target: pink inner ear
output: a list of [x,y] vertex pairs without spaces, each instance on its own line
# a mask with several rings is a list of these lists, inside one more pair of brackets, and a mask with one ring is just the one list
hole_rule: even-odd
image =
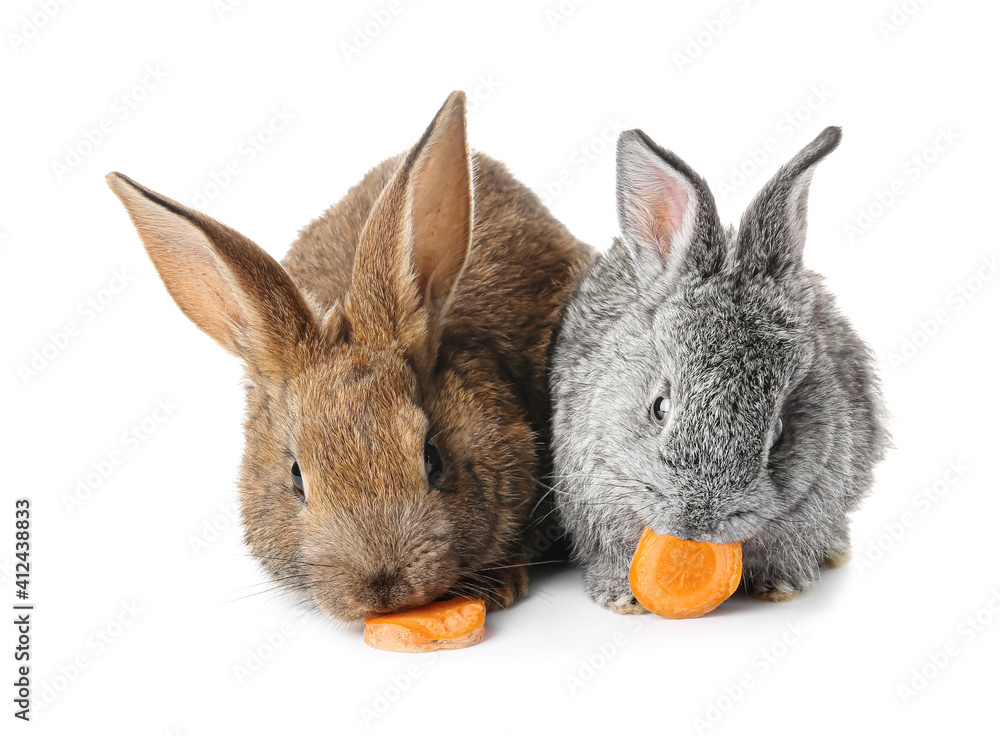
[[435,121],[435,131],[414,163],[410,190],[412,255],[420,297],[436,304],[448,299],[465,263],[470,245],[472,224],[472,189],[470,159],[465,136],[464,105],[454,103],[450,97],[440,118]]
[[634,183],[635,189],[636,229],[650,243],[656,246],[662,257],[666,257],[670,252],[674,236],[683,226],[683,222],[688,206],[688,194],[684,185],[676,176],[657,166],[649,166]]

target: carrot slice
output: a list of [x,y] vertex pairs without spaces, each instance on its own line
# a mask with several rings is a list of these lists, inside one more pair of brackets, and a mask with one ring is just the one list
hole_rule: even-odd
[[366,619],[364,642],[375,649],[399,652],[429,652],[441,649],[457,649],[471,646],[482,641],[484,634],[485,604],[482,600],[461,597],[439,602],[406,611],[381,615]]
[[738,586],[742,575],[742,549],[739,543],[722,544],[704,543],[681,539],[668,535],[657,535],[649,528],[645,528],[630,565],[629,582],[635,599],[650,611],[666,618],[680,619],[700,616],[714,609],[731,596]]

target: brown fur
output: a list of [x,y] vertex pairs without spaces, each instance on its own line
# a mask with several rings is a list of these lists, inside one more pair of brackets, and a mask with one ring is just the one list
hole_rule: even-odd
[[[249,381],[246,451],[241,471],[242,511],[246,543],[271,575],[336,618],[349,620],[463,593],[485,598],[491,610],[509,605],[527,591],[520,541],[539,496],[535,480],[547,466],[549,411],[546,377],[551,343],[577,275],[594,257],[499,163],[466,148],[464,94],[454,92],[413,150],[378,165],[336,205],[304,229],[281,266],[240,234],[113,173],[108,181],[125,204],[157,269],[180,308],[218,343],[244,360]],[[424,442],[430,437],[441,453],[444,472],[435,487],[425,475]],[[295,494],[288,471],[297,460],[307,489],[305,503]]]

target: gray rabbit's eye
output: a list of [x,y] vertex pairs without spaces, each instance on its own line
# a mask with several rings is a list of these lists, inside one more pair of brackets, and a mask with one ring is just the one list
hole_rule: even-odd
[[665,425],[668,418],[669,418],[671,405],[670,400],[669,387],[655,397],[650,407],[650,417],[655,424],[661,427]]
[[779,416],[775,421],[772,427],[771,438],[771,447],[773,448],[778,442],[781,437],[783,430],[783,421]]
[[305,503],[305,494],[304,483],[298,463],[294,461],[291,468],[291,477],[295,494]]

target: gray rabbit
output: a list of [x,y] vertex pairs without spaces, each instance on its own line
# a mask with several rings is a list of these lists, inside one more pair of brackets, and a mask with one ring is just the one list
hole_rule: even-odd
[[850,556],[848,517],[873,484],[873,467],[884,455],[888,440],[874,356],[835,305],[819,276],[803,266],[808,187],[816,164],[840,144],[841,129],[830,126],[777,173],[750,204],[737,230],[722,227],[708,184],[675,155],[661,148],[638,129],[622,133],[617,148],[617,199],[622,238],[585,274],[567,311],[555,351],[551,376],[556,505],[585,571],[585,587],[595,601],[619,613],[645,613],[633,597],[627,580],[630,561],[643,528],[698,541],[743,542],[745,588],[757,599],[789,601],[816,583],[822,567],[840,565]]

